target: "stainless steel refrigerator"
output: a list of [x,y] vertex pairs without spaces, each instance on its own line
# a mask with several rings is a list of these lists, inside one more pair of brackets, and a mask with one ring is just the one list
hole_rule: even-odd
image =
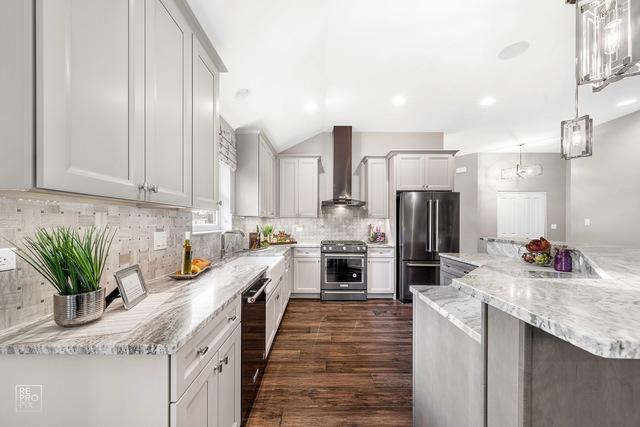
[[440,253],[459,252],[459,226],[460,220],[459,193],[452,192],[417,191],[415,192],[402,192],[397,194],[397,253],[397,298],[405,302],[413,301],[409,288],[413,285],[440,285]]

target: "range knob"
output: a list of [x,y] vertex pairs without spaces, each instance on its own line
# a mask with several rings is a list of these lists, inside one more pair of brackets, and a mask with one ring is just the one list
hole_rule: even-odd
[[329,250],[333,250],[333,249],[330,245]]
[[324,246],[323,245],[322,250],[327,250],[327,248],[328,247]]
[[356,250],[360,251],[362,249],[359,245],[358,247],[357,245]]
[[347,247],[345,246],[344,245],[342,249],[344,250],[342,251],[345,251],[347,250]]

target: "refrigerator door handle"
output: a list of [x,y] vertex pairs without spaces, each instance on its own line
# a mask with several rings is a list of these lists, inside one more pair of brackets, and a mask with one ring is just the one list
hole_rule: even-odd
[[436,215],[435,236],[435,252],[439,252],[439,200],[436,200],[435,211]]
[[432,252],[432,210],[433,200],[429,200],[429,215],[428,222],[429,220],[428,235],[428,252]]

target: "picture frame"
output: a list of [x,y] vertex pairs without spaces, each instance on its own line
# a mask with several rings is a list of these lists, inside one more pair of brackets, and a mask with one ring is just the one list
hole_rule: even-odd
[[128,310],[132,308],[148,296],[148,292],[144,278],[138,264],[132,266],[119,271],[114,274],[117,283],[118,289],[123,301],[125,309]]

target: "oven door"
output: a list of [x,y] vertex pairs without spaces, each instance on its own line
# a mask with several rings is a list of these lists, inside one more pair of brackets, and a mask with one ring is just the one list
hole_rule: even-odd
[[322,273],[322,289],[335,290],[347,290],[366,289],[366,254],[323,254]]

